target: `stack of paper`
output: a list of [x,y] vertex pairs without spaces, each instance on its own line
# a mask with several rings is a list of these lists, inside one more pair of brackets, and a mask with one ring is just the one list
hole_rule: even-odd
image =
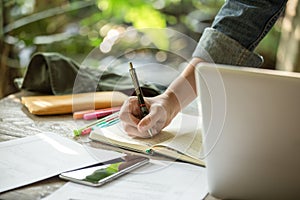
[[111,182],[100,187],[94,187],[86,186],[74,183],[68,183],[55,192],[51,195],[45,198],[45,200],[68,200],[72,199],[89,200],[148,200],[168,200],[172,199],[181,200],[199,200],[204,198],[207,194],[207,186],[205,168],[194,165],[175,162],[171,162],[151,161],[151,163],[140,168]]
[[45,133],[14,140],[3,142],[0,143],[0,172],[0,192],[2,192],[22,186],[48,178],[59,174],[62,172],[87,166],[95,164],[119,157],[123,155],[115,152],[91,148],[87,146],[84,146],[72,140],[53,133]]

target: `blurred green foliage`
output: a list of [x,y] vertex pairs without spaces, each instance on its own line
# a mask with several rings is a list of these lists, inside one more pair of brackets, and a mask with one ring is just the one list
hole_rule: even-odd
[[[215,16],[225,0],[0,0],[0,54],[1,58],[0,69],[0,98],[18,90],[15,86],[14,79],[23,76],[32,55],[37,52],[57,52],[71,58],[79,63],[83,63],[87,60],[95,66],[99,65],[98,61],[102,59],[104,64],[113,58],[104,58],[109,51],[116,54],[116,48],[112,49],[113,42],[117,42],[117,35],[134,30],[138,32],[133,39],[118,44],[117,51],[130,52],[130,49],[138,48],[149,45],[155,46],[159,51],[155,52],[148,52],[161,62],[173,60],[172,65],[181,67],[182,58],[176,58],[160,50],[177,49],[184,52],[190,56],[192,45],[183,44],[181,40],[172,41],[167,39],[170,35],[160,31],[154,31],[163,28],[169,28],[183,34],[197,42],[206,27],[210,26]],[[275,68],[276,56],[280,34],[280,20],[255,50],[265,58],[264,68]],[[90,60],[85,58],[97,47],[104,53],[102,58],[97,57]]]
[[[110,30],[125,30],[131,27],[137,28],[141,31],[146,31],[146,28],[161,28],[170,27],[191,37],[198,40],[204,28],[209,25],[220,7],[223,3],[223,0],[126,0],[63,0],[5,0],[2,2],[4,9],[3,17],[4,19],[4,40],[11,48],[9,57],[15,60],[19,60],[19,67],[26,67],[30,58],[35,52],[42,51],[53,51],[61,53],[74,59],[79,62],[95,47],[99,46]],[[168,49],[168,42],[165,35],[158,35],[153,32],[147,32],[148,36],[154,41],[155,45],[163,49]]]
[[[156,46],[162,49],[167,49],[169,45],[165,35],[159,35],[154,32],[146,32],[148,28],[163,28],[168,27],[187,35],[195,40],[199,39],[204,28],[210,25],[214,17],[225,0],[42,0],[3,0],[2,5],[3,9],[2,38],[5,44],[5,48],[9,48],[8,65],[14,67],[26,67],[30,58],[35,52],[42,51],[47,52],[54,51],[70,57],[79,62],[81,62],[90,51],[95,47],[99,46],[107,36],[110,30],[124,31],[132,27],[144,32],[149,36]],[[274,28],[258,48],[258,52],[264,55],[270,65],[275,63],[276,46],[279,36],[279,28]]]

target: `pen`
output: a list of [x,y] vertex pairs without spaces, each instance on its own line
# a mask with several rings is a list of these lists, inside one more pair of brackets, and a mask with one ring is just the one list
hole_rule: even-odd
[[88,120],[94,119],[98,119],[104,117],[120,110],[120,107],[111,107],[113,108],[108,108],[94,111],[94,112],[84,114],[83,117],[83,119]]
[[[120,121],[119,118],[115,118],[110,120],[104,121],[103,121],[91,127],[86,128],[81,131],[80,135],[87,135],[91,133],[92,131],[98,128],[103,128],[114,125],[115,124],[119,122]],[[79,136],[78,134],[77,136]]]
[[74,130],[73,129],[74,136],[80,136],[83,132],[85,136],[87,134],[88,134],[86,130],[87,129],[99,123],[100,120],[98,120],[85,126],[81,128]]
[[112,117],[102,121],[95,125],[96,127],[100,127],[111,122],[111,121],[118,120],[119,120],[119,117],[117,116],[112,116]]
[[110,121],[118,122],[119,117],[118,119],[119,112],[118,112],[111,114],[105,117],[95,121],[94,122],[87,125],[81,128],[74,130],[73,129],[74,136],[86,135],[90,133],[93,129],[94,127],[98,127],[100,123],[101,125],[101,127],[112,125],[114,124],[111,122]]
[[86,118],[87,120],[94,119],[98,119],[105,116],[110,114],[112,113],[120,110],[120,107],[109,107],[111,108],[106,108],[94,110],[89,110],[77,111],[73,113],[73,119],[84,119]]
[[[139,84],[139,82],[136,74],[135,69],[132,64],[132,62],[129,62],[130,69],[129,70],[132,80],[135,90],[138,100],[140,109],[141,111],[141,118],[145,117],[149,112],[146,106],[143,95],[141,88]],[[151,138],[153,135],[151,131],[152,130],[148,130],[148,134],[149,134]]]
[[95,112],[95,110],[84,110],[82,111],[77,111],[73,113],[73,119],[82,119],[84,115],[85,114]]

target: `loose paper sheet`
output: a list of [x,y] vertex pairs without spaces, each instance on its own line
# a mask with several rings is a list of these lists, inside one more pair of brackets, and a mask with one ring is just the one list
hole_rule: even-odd
[[69,182],[55,192],[51,195],[45,198],[45,200],[68,200],[72,199],[81,200],[142,200],[168,200],[172,199],[181,200],[199,200],[204,198],[207,194],[207,186],[205,168],[189,164],[176,162],[158,161],[151,161],[150,164],[144,166],[111,182],[99,187],[92,187]]
[[44,133],[26,137],[25,138],[17,139],[0,143],[0,192],[2,192],[38,181],[57,175],[62,172],[87,166],[119,157],[123,155],[115,152],[97,149],[82,145],[72,140],[53,133]]

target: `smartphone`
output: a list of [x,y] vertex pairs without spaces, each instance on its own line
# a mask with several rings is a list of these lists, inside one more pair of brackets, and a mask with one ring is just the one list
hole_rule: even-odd
[[59,175],[60,178],[74,182],[90,186],[100,186],[119,177],[140,167],[148,163],[149,163],[149,158],[141,156],[133,155],[126,155],[126,156],[106,162],[104,164],[75,170],[64,172]]

